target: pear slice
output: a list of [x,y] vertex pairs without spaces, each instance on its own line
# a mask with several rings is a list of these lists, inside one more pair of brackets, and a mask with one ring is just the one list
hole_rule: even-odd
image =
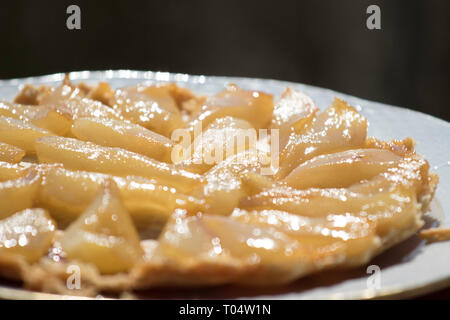
[[346,151],[318,156],[302,163],[289,174],[283,181],[290,186],[299,189],[304,189],[312,187],[322,188],[337,187],[346,187],[363,180],[368,180],[398,163],[402,158],[389,150],[377,149],[356,149]]
[[157,133],[151,131],[137,124],[128,123],[124,121],[108,119],[88,118],[80,118],[73,123],[72,132],[75,137],[81,140],[93,142],[100,145],[111,147],[118,147],[147,156],[156,160],[170,163],[173,144],[171,140]]
[[24,258],[29,263],[37,262],[41,257],[45,255],[51,244],[55,235],[56,227],[55,223],[44,209],[38,208],[28,209],[18,212],[7,218],[0,221],[0,255],[17,255]]
[[39,127],[49,131],[57,135],[65,135],[70,130],[71,124],[70,120],[48,106],[35,106],[16,104],[0,101],[0,115],[9,117],[24,121],[25,122],[29,122]]
[[213,214],[224,215],[230,214],[243,198],[249,195],[249,190],[242,181],[242,176],[249,172],[254,172],[259,174],[263,165],[261,161],[260,154],[255,150],[248,150],[229,157],[221,162],[205,173],[206,184],[194,190],[192,194],[198,198],[205,199],[206,203],[205,212]]
[[148,129],[163,135],[169,137],[174,129],[182,127],[184,124],[179,110],[174,99],[172,98],[170,90],[165,86],[134,86],[116,90],[113,96],[110,100],[109,105],[120,112],[123,117]]
[[[417,210],[416,205],[417,199],[422,202],[420,198],[422,194],[430,194],[433,182],[428,175],[428,163],[419,157],[415,156],[411,158],[405,158],[394,166],[370,180],[354,184],[348,188],[312,188],[304,190],[299,190],[284,186],[278,186],[241,200],[240,207],[248,211],[275,210],[284,211],[305,217],[325,217],[331,214],[342,214],[363,215],[379,222],[379,226],[383,225],[380,221],[385,221],[383,217],[406,217],[410,219],[415,219],[417,213],[421,214],[421,210]],[[395,215],[397,209],[405,208],[411,214]]]
[[177,164],[177,167],[184,169],[188,171],[202,174],[228,157],[244,151],[250,148],[255,148],[257,137],[256,132],[249,122],[239,119],[227,116],[227,117],[215,119],[209,126],[207,126],[200,136],[196,137],[189,148],[191,156]]
[[291,133],[301,133],[308,124],[313,120],[315,115],[320,110],[315,105],[311,98],[302,92],[293,89],[289,87],[281,94],[279,100],[275,103],[272,120],[271,128],[280,130],[279,135],[280,142],[279,149],[283,150],[288,140]]
[[32,168],[26,176],[17,179],[0,182],[0,219],[5,218],[17,211],[32,207],[38,195],[38,193],[41,177],[38,171]]
[[48,105],[48,106],[72,120],[75,120],[79,118],[90,117],[95,117],[105,119],[121,120],[122,118],[121,114],[117,111],[105,105],[98,101],[92,100],[87,98],[75,97],[58,104]]
[[108,180],[99,192],[96,198],[85,212],[65,230],[64,234],[61,239],[61,245],[68,258],[94,264],[102,274],[110,274],[127,271],[142,259],[143,252],[138,234],[128,213],[124,207],[121,200],[119,191],[113,180]]
[[243,90],[234,85],[229,85],[226,89],[214,96],[209,97],[205,102],[198,114],[194,116],[188,127],[192,133],[199,124],[202,130],[211,124],[215,119],[230,116],[248,121],[255,129],[265,128],[270,123],[274,106],[273,103],[273,96],[262,92]]
[[[265,228],[274,228],[294,239],[298,240],[305,249],[310,250],[311,257],[316,255],[318,265],[340,264],[351,265],[365,263],[376,253],[380,246],[381,242],[375,231],[375,224],[365,217],[348,214],[330,214],[325,217],[308,217],[292,214],[282,211],[274,210],[248,211],[236,209],[230,217],[234,220]],[[319,257],[321,252],[327,254],[323,257]]]
[[0,182],[3,182],[9,180],[14,180],[25,176],[30,172],[30,168],[31,168],[36,165],[28,162],[12,163],[0,161]]
[[423,225],[422,213],[427,210],[420,198],[423,193],[432,194],[435,183],[428,175],[428,164],[418,156],[403,159],[384,172],[367,181],[355,184],[348,188],[331,188],[299,190],[284,186],[277,186],[241,201],[241,205],[246,211],[236,209],[231,216],[243,222],[277,228],[306,246],[315,247],[320,252],[323,245],[337,245],[343,249],[347,258],[345,264],[350,265],[364,263],[382,250],[410,236]]
[[114,93],[108,83],[104,82],[99,82],[97,86],[95,88],[91,88],[88,93],[87,98],[98,101],[106,105],[109,105],[110,99],[113,97]]
[[275,104],[273,114],[272,123],[272,127],[279,128],[287,124],[290,125],[295,122],[299,119],[307,117],[313,112],[318,110],[315,105],[312,99],[304,93],[293,89],[288,86],[283,92],[278,100]]
[[292,133],[285,147],[281,152],[280,157],[280,167],[277,176],[284,179],[292,170],[305,161],[322,154],[341,151],[363,146],[366,138],[367,124],[366,119],[362,116],[352,107],[343,101],[336,98],[331,106],[324,112],[320,114],[300,133]]
[[26,154],[35,154],[35,142],[37,138],[48,136],[52,136],[52,133],[44,129],[38,127],[30,123],[26,123],[16,119],[8,117],[0,116],[0,142],[6,143],[20,148],[26,152]]
[[6,143],[0,142],[0,161],[2,161],[12,163],[17,163],[21,161],[21,160],[25,155],[25,151],[16,146],[10,145]]
[[120,119],[122,118],[119,112],[98,101],[90,99],[86,96],[85,90],[72,84],[67,75],[60,86],[46,91],[39,96],[38,101],[38,105],[44,105],[58,112],[71,120],[75,120],[82,117],[95,117],[105,119]]
[[44,178],[41,186],[39,199],[40,205],[48,208],[59,224],[65,224],[74,220],[88,207],[95,197],[105,180],[112,178],[117,184],[125,207],[139,228],[154,227],[160,230],[162,226],[176,208],[184,209],[189,213],[194,214],[201,210],[203,201],[182,193],[173,188],[161,184],[154,180],[145,178],[132,176],[120,177],[85,171],[72,171],[56,166],[49,166],[44,171]]
[[273,179],[273,177],[269,175],[264,175],[251,171],[247,171],[241,175],[241,180],[243,184],[247,190],[249,195],[257,194],[261,192],[266,189],[270,189],[274,187],[276,183]]
[[169,90],[171,95],[176,102],[178,107],[181,111],[185,111],[191,113],[197,111],[201,106],[206,98],[202,96],[198,97],[189,89],[184,87],[181,87],[174,83],[169,83],[164,85]]
[[85,97],[84,92],[71,83],[70,79],[67,73],[60,85],[56,87],[52,87],[42,88],[39,93],[36,100],[36,104],[43,105],[48,105],[50,106],[59,105],[71,99],[76,98],[81,98]]
[[136,153],[119,148],[105,147],[71,138],[55,137],[46,137],[37,141],[36,145],[38,158],[41,163],[62,163],[64,167],[70,170],[83,170],[115,175],[124,177],[129,175],[140,176],[158,180],[162,183],[175,187],[183,192],[190,191],[202,182],[202,178],[200,175],[177,169],[173,165],[157,161]]
[[[284,283],[312,269],[312,260],[303,249],[299,242],[274,228],[263,228],[231,219],[227,217],[212,215],[203,215],[194,217],[174,218],[168,223],[158,240],[159,244],[155,253],[155,258],[162,258],[170,262],[171,267],[180,270],[193,270],[195,274],[197,264],[201,266],[203,277],[197,278],[197,283],[209,283],[211,275],[217,281],[229,281],[228,276],[234,272],[226,269],[231,267],[236,273],[240,283],[267,284]],[[226,270],[223,277],[216,279],[214,270],[223,268]],[[268,273],[272,276],[267,277]]]

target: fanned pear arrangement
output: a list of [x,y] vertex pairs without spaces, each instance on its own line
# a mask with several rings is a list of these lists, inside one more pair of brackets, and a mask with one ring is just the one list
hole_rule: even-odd
[[[91,296],[106,292],[126,292],[157,287],[208,286],[225,284],[265,286],[286,284],[320,271],[336,272],[340,269],[365,265],[375,256],[417,232],[424,224],[422,216],[428,209],[438,182],[437,175],[430,173],[428,162],[415,152],[412,138],[384,142],[366,135],[368,122],[355,108],[338,98],[322,112],[306,94],[287,88],[276,101],[269,93],[245,90],[231,84],[215,95],[199,97],[189,90],[171,83],[139,85],[116,89],[103,82],[91,87],[83,83],[75,85],[66,77],[58,87],[25,85],[13,102],[0,101],[0,276],[21,281],[24,288],[53,293]],[[79,272],[78,287],[73,282],[75,272]]]

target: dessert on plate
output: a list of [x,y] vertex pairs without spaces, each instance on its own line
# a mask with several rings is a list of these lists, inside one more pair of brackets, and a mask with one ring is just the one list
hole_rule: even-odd
[[[246,90],[232,84],[213,96],[200,96],[173,83],[143,84],[122,88],[111,88],[105,81],[92,86],[83,83],[73,84],[67,76],[58,87],[26,85],[12,102],[0,100],[0,277],[22,281],[24,288],[53,293],[91,296],[105,292],[125,292],[156,287],[208,286],[226,284],[262,286],[286,284],[319,271],[337,272],[341,269],[367,264],[372,258],[416,233],[424,224],[422,216],[428,210],[438,182],[437,174],[430,173],[428,161],[415,152],[413,139],[386,141],[367,136],[367,120],[353,107],[337,97],[328,108],[320,110],[305,93],[288,88],[276,99],[269,93]],[[73,281],[79,281],[77,290],[73,290]]]

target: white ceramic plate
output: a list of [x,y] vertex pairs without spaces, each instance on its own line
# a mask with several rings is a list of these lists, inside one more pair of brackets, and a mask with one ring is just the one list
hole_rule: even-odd
[[[450,228],[450,123],[419,112],[365,100],[326,89],[300,84],[273,80],[242,78],[199,76],[158,72],[148,72],[124,70],[117,71],[83,72],[71,72],[71,79],[76,82],[80,80],[94,84],[100,81],[107,81],[115,88],[145,82],[173,82],[191,89],[198,94],[213,94],[221,90],[226,83],[235,83],[244,88],[264,91],[278,96],[286,86],[303,91],[312,97],[321,109],[328,107],[335,96],[340,97],[359,109],[369,122],[369,135],[387,140],[395,138],[400,139],[410,136],[417,141],[417,150],[430,162],[432,171],[439,173],[440,180],[431,212],[427,214],[427,227],[439,225]],[[200,290],[192,290],[180,292],[154,291],[144,293],[140,297],[149,298],[157,297],[198,298],[253,298],[286,299],[343,299],[389,297],[410,297],[442,288],[450,285],[450,241],[425,245],[418,237],[414,236],[378,257],[370,263],[380,266],[381,273],[381,288],[368,290],[367,282],[369,275],[366,271],[366,267],[349,271],[332,271],[302,279],[297,283],[284,288],[270,289],[240,289],[224,287]],[[39,77],[0,81],[0,99],[12,100],[22,84],[28,83],[57,85],[63,78],[63,73]],[[9,298],[39,299],[68,298],[60,296],[35,293],[2,285],[0,289],[0,297]]]

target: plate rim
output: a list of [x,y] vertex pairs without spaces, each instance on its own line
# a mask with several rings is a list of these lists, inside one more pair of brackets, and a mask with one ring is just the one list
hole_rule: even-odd
[[[235,300],[262,300],[266,299],[277,300],[380,300],[403,299],[411,299],[426,294],[438,291],[450,286],[450,276],[444,279],[408,288],[401,288],[397,286],[392,286],[382,289],[376,290],[370,289],[366,289],[362,291],[342,292],[337,292],[332,294],[315,296],[310,298],[286,298],[285,294],[277,295],[249,297],[240,297]],[[0,285],[0,299],[19,300],[160,300],[158,299],[142,299],[130,297],[124,298],[110,298],[102,296],[93,297],[47,293],[11,287]],[[194,299],[185,299],[189,301]]]

